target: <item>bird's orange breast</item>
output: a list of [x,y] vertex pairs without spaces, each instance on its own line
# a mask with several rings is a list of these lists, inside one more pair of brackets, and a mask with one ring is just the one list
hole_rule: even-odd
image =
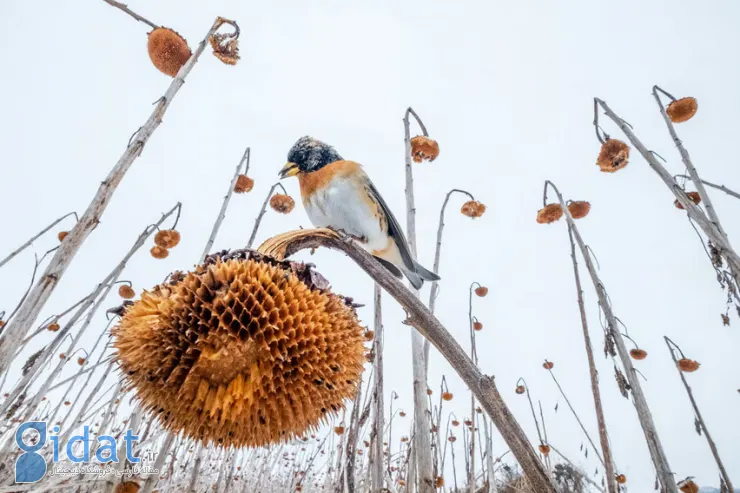
[[353,161],[341,160],[326,165],[319,170],[308,173],[299,173],[298,176],[301,194],[304,204],[315,192],[328,186],[331,181],[337,178],[345,178],[355,176],[360,177],[361,167],[359,163]]

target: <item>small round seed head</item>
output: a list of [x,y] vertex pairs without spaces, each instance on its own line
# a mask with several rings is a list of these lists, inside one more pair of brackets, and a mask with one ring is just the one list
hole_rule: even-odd
[[292,440],[314,430],[344,408],[345,400],[354,395],[363,370],[364,335],[355,311],[345,298],[330,292],[327,281],[305,264],[278,261],[249,251],[239,251],[211,256],[193,271],[141,295],[126,311],[118,326],[113,331],[117,358],[129,387],[133,389],[142,409],[158,416],[165,429],[208,444],[258,447]]
[[464,203],[461,207],[461,213],[466,216],[472,218],[476,218],[481,217],[486,210],[486,206],[480,202],[473,200],[471,200]]
[[520,394],[524,394],[526,390],[524,385],[518,385],[515,390],[516,393],[522,395]]
[[476,331],[480,331],[483,329],[483,325],[481,322],[477,321],[473,323],[473,329]]
[[406,415],[407,414],[403,411],[400,411],[399,414],[400,417],[405,417]]
[[550,451],[550,446],[549,446],[545,444],[541,444],[538,448],[541,453],[546,456],[549,455]]
[[172,77],[176,76],[182,66],[187,62],[191,55],[191,52],[185,39],[181,37],[178,33],[171,29],[163,27],[158,27],[148,34],[148,50],[150,58],[155,67],[164,73]]
[[163,259],[168,257],[169,253],[168,249],[165,248],[158,245],[153,246],[150,251],[151,256],[155,258],[156,259]]
[[428,388],[426,392],[428,393],[426,394],[431,396],[433,394],[433,390],[429,388]]
[[569,203],[567,207],[573,219],[579,219],[585,217],[590,211],[591,206],[589,202],[585,201],[574,201]]
[[547,205],[543,208],[538,211],[536,221],[540,224],[549,224],[558,221],[562,217],[563,213],[562,206],[558,203],[553,203]]
[[479,297],[485,297],[488,293],[488,288],[484,286],[479,286],[474,290],[475,294]]
[[370,330],[366,330],[364,334],[365,338],[365,340],[370,341],[372,341],[374,338],[374,331]]
[[448,438],[448,441],[454,443],[456,440],[456,436],[452,435],[451,434]]
[[402,436],[400,440],[403,443],[407,443],[409,441],[409,437],[407,436]]
[[161,247],[166,249],[170,249],[175,247],[179,244],[181,237],[180,233],[175,230],[161,230],[156,233],[154,240],[155,244]]
[[620,484],[625,484],[627,481],[627,479],[625,475],[623,474],[618,474],[616,477],[616,482]]
[[247,193],[251,191],[254,185],[254,180],[243,174],[239,174],[237,178],[234,188],[234,192],[239,194],[243,193]]
[[472,421],[468,419],[466,419],[463,421],[464,425],[469,427],[472,426]]
[[135,292],[131,286],[124,284],[122,284],[119,288],[118,292],[120,297],[124,299],[131,299],[135,297]]
[[279,213],[283,214],[287,214],[291,212],[295,207],[295,203],[293,199],[289,195],[281,194],[274,194],[270,200],[270,205],[272,209]]
[[432,162],[439,156],[439,145],[437,141],[424,136],[417,136],[411,139],[411,154],[414,162],[420,163],[424,160]]
[[699,369],[700,363],[696,361],[687,358],[683,358],[678,361],[677,366],[681,371],[691,373],[689,372],[694,372]]
[[451,422],[452,426],[459,426],[460,422],[457,420],[452,420]]
[[65,239],[69,233],[70,232],[64,231],[62,231],[58,233],[57,238],[58,236],[58,241],[62,242]]
[[84,364],[86,360],[84,357],[78,357],[78,359],[77,361],[80,366],[84,365]]
[[0,329],[2,329],[6,324],[6,322],[2,320],[0,320]]
[[693,478],[687,478],[677,483],[678,489],[684,493],[699,493],[700,489],[698,485],[693,481]]
[[65,359],[66,357],[65,353],[60,353],[59,356],[60,359]]
[[554,363],[549,361],[545,361],[545,363],[543,363],[543,368],[547,370],[551,370],[554,366]]
[[[686,193],[689,198],[694,204],[698,205],[701,201],[701,197],[698,192],[694,191],[691,191]],[[684,206],[676,199],[674,202],[674,206],[679,209],[683,210]]]
[[66,406],[70,406],[71,404],[71,402],[69,401],[64,401],[64,405]]
[[435,486],[436,488],[440,488],[444,487],[445,481],[444,483],[444,478],[441,476],[437,476],[437,477],[435,480]]
[[647,356],[647,352],[644,350],[639,348],[635,348],[635,349],[630,350],[630,355],[633,359],[638,360],[644,360]]
[[681,123],[689,120],[695,115],[698,109],[698,104],[696,99],[692,97],[685,97],[671,102],[666,109],[666,112],[670,119],[674,123]]
[[629,156],[629,147],[623,142],[616,139],[608,139],[602,146],[597,160],[597,164],[602,172],[615,172],[623,168],[628,164]]
[[51,323],[47,326],[47,330],[54,332],[60,330],[60,324],[56,321]]
[[115,493],[138,493],[140,487],[138,483],[131,481],[124,481],[126,482],[119,483],[115,489]]
[[447,401],[451,401],[453,398],[453,394],[449,392],[443,392],[441,395],[442,400]]

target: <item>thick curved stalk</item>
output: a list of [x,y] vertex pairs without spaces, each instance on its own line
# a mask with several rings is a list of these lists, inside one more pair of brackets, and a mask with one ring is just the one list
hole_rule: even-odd
[[635,369],[633,365],[622,335],[618,328],[618,323],[612,310],[603,284],[597,273],[587,249],[562,196],[556,186],[548,181],[546,183],[555,191],[567,222],[572,231],[578,245],[596,291],[601,309],[605,315],[608,327],[607,334],[614,342],[632,392],[633,400],[658,477],[660,482],[667,493],[679,493],[669,464],[657,432],[657,430]]
[[[413,327],[411,331],[412,345],[413,390],[414,402],[414,425],[413,448],[415,452],[415,461],[410,465],[416,469],[420,493],[434,493],[433,462],[429,424],[431,415],[426,396],[427,383],[424,344],[424,339]],[[404,125],[406,202],[407,216],[407,229],[406,234],[411,255],[413,259],[417,259],[416,223],[415,219],[416,213],[414,194],[410,136],[410,125],[409,116],[413,115],[426,135],[426,130],[418,116],[412,109],[408,107],[403,120]],[[418,298],[420,292],[413,290],[414,295]]]
[[368,253],[349,240],[328,229],[291,231],[267,240],[259,249],[260,252],[278,258],[284,258],[306,248],[326,247],[341,251],[350,258],[373,279],[405,309],[408,317],[405,323],[414,327],[424,337],[429,339],[450,364],[469,388],[495,425],[514,455],[533,488],[539,493],[556,493],[552,482],[526,436],[499,393],[493,377],[483,375],[458,343],[441,323],[435,318],[418,298]]
[[83,243],[98,224],[119,185],[137,157],[141,154],[146,143],[161,123],[164,115],[172,101],[179,91],[188,75],[204,51],[209,39],[225,21],[219,17],[213,24],[190,58],[180,70],[146,122],[133,136],[123,154],[102,183],[86,211],[61,244],[41,277],[21,307],[15,319],[5,327],[0,344],[0,375],[4,374],[10,365],[13,351],[35,321]]

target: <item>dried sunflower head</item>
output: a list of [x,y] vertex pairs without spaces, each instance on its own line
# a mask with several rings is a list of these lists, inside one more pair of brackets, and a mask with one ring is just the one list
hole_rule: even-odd
[[484,286],[478,286],[474,291],[477,296],[481,297],[485,297],[488,293],[488,288]]
[[209,39],[214,55],[225,64],[231,65],[235,65],[240,58],[239,54],[238,37],[232,34],[226,33],[214,33]]
[[538,211],[536,221],[540,224],[547,224],[552,223],[558,221],[562,217],[563,213],[562,206],[558,203],[553,203],[547,205],[543,208]]
[[466,216],[472,218],[477,218],[482,216],[486,210],[486,206],[483,204],[474,200],[471,200],[464,203],[461,208],[461,213]]
[[545,363],[543,363],[543,368],[547,370],[551,370],[554,366],[554,363],[549,361],[545,361]]
[[161,230],[156,233],[154,240],[155,244],[163,248],[168,249],[173,248],[179,244],[181,237],[180,233],[175,230]]
[[156,245],[150,249],[150,255],[156,259],[163,259],[168,257],[169,253],[168,249],[162,247],[158,245]]
[[193,271],[150,292],[145,292],[126,311],[114,333],[117,357],[128,384],[134,390],[144,409],[158,416],[166,429],[206,443],[217,443],[223,446],[259,446],[291,440],[315,429],[343,408],[345,400],[354,396],[363,371],[364,335],[351,301],[329,291],[327,281],[309,265],[273,259],[248,250],[212,255]]
[[451,434],[448,438],[448,441],[452,443],[454,443],[456,440],[456,436],[452,435]]
[[61,242],[68,236],[69,232],[65,231],[60,231],[57,236],[59,241]]
[[60,324],[56,321],[51,323],[47,326],[47,330],[54,332],[59,331],[60,329]]
[[127,481],[120,483],[116,486],[115,493],[138,493],[140,487],[138,483],[131,481]]
[[681,371],[686,372],[694,372],[699,369],[700,363],[696,361],[685,358],[681,358],[678,362],[677,366]]
[[615,172],[623,168],[628,164],[629,156],[629,148],[626,143],[616,139],[608,139],[602,146],[597,160],[597,164],[602,172]]
[[435,486],[436,488],[440,488],[444,487],[445,484],[444,479],[442,476],[437,476],[435,480]]
[[524,385],[518,385],[515,390],[516,393],[522,395],[520,394],[524,394],[526,390]]
[[453,394],[449,392],[443,392],[441,395],[442,400],[447,401],[451,401],[453,398]]
[[424,160],[432,162],[439,156],[439,145],[437,141],[424,136],[416,136],[410,140],[411,148],[411,154],[414,162],[420,163]]
[[246,193],[252,190],[254,184],[254,180],[243,174],[239,174],[237,178],[234,188],[234,193]]
[[698,485],[693,481],[693,477],[689,477],[677,483],[678,489],[684,493],[699,493],[700,490]]
[[473,323],[473,329],[476,331],[481,331],[483,328],[483,324],[480,322],[477,321]]
[[627,479],[625,475],[623,474],[618,474],[616,477],[616,482],[620,484],[625,484],[627,481]]
[[452,420],[451,422],[452,426],[459,426],[460,422],[457,420]]
[[80,366],[84,365],[86,360],[84,357],[78,357],[78,359],[77,361]]
[[585,201],[572,201],[567,206],[569,211],[573,219],[579,219],[585,217],[590,211],[591,206],[589,202]]
[[131,299],[135,297],[135,292],[132,288],[132,287],[125,284],[122,284],[119,288],[118,292],[120,297],[124,299]]
[[[686,194],[693,203],[697,205],[701,202],[701,197],[697,191],[690,191],[692,192],[687,192]],[[683,210],[684,206],[676,199],[674,202],[674,206],[679,209]]]
[[672,101],[667,107],[666,112],[670,119],[674,123],[681,123],[689,120],[695,115],[698,109],[698,104],[696,99],[692,97],[685,97],[680,99]]
[[172,29],[162,27],[158,27],[148,34],[148,52],[151,60],[157,69],[166,74],[172,77],[176,76],[180,69],[188,60],[192,54],[185,39]]
[[638,360],[644,360],[647,356],[647,352],[644,350],[639,348],[635,348],[635,349],[630,350],[630,355],[633,359]]
[[344,434],[345,428],[344,426],[335,426],[334,429],[335,434],[340,435]]
[[286,214],[290,213],[295,207],[295,203],[293,199],[289,195],[281,194],[274,194],[270,200],[270,205],[272,209],[279,213]]
[[550,446],[549,446],[545,444],[542,444],[538,447],[540,452],[545,456],[549,455],[550,451]]

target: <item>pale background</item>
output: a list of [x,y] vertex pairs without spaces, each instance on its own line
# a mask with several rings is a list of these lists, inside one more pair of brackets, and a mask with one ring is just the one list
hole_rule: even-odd
[[[702,485],[717,485],[717,471],[704,438],[694,433],[692,411],[661,337],[669,335],[703,366],[688,378],[732,478],[740,482],[740,373],[737,361],[740,321],[733,315],[731,328],[720,324],[724,298],[699,242],[665,186],[635,152],[628,168],[613,175],[600,173],[594,163],[599,147],[592,128],[592,96],[603,97],[678,174],[683,170],[649,90],[656,83],[677,95],[697,96],[700,109],[694,120],[677,127],[704,178],[740,189],[735,142],[740,131],[739,5],[736,1],[508,2],[339,2],[131,1],[130,8],[183,34],[193,49],[218,14],[238,21],[242,29],[240,64],[227,67],[205,52],[151,140],[122,183],[96,231],[89,237],[45,310],[43,318],[77,301],[112,269],[143,228],[180,199],[184,204],[180,226],[184,241],[162,262],[141,251],[124,274],[138,289],[152,287],[173,270],[190,268],[201,253],[234,168],[246,145],[252,145],[254,191],[234,198],[216,248],[244,246],[256,213],[295,139],[307,133],[333,144],[343,156],[362,163],[404,225],[402,115],[408,104],[415,108],[442,149],[438,161],[415,166],[420,262],[431,268],[439,208],[450,187],[465,188],[489,206],[485,217],[473,221],[458,214],[461,198],[451,201],[445,233],[438,314],[451,332],[467,347],[467,288],[474,279],[490,287],[488,298],[475,300],[475,313],[485,326],[477,341],[483,371],[495,375],[501,391],[530,438],[537,438],[525,398],[513,394],[517,377],[524,376],[544,406],[549,440],[592,474],[598,461],[578,453],[584,438],[542,364],[544,357],[554,361],[556,374],[596,440],[596,431],[565,225],[540,226],[534,222],[545,178],[554,180],[567,198],[591,200],[594,208],[578,226],[598,257],[616,313],[650,356],[636,365],[649,380],[643,385],[676,478],[694,475]],[[52,2],[3,1],[0,6],[1,60],[0,256],[7,253],[62,213],[84,210],[98,186],[123,151],[130,135],[143,123],[171,80],[152,67],[146,53],[146,27],[100,1]],[[617,392],[610,361],[602,357],[595,294],[583,277],[614,457],[632,492],[651,491],[654,473],[633,406]],[[400,393],[399,405],[411,412],[410,335],[397,304],[385,299],[387,389]],[[320,252],[311,259],[339,291],[372,305],[372,283],[350,261],[333,252]],[[0,271],[0,309],[11,311],[28,283],[33,260],[30,250]],[[433,350],[429,380],[434,389],[445,374],[457,398],[451,403],[458,416],[467,415],[466,388]],[[300,205],[290,216],[268,212],[257,240],[310,223]],[[732,240],[739,241],[738,202],[717,192],[714,201]],[[33,246],[40,253],[57,244],[51,233]],[[606,131],[621,139],[620,131],[604,119]],[[291,195],[299,196],[296,181],[285,182]],[[360,315],[371,324],[372,311],[365,307]],[[494,453],[507,450],[497,435]]]

